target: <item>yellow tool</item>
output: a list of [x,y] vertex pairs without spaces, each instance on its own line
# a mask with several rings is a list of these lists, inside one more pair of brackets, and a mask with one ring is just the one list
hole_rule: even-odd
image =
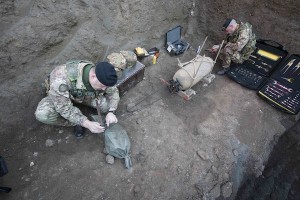
[[149,55],[146,49],[141,47],[137,47],[136,46],[135,51],[138,57],[139,56],[145,56]]
[[262,50],[258,50],[257,54],[258,54],[269,59],[274,60],[272,61],[277,61],[281,56],[276,55],[266,51]]
[[283,79],[291,83],[293,83],[295,79],[294,78],[290,78],[280,77]]
[[152,64],[156,64],[157,60],[157,58],[154,54],[152,61]]

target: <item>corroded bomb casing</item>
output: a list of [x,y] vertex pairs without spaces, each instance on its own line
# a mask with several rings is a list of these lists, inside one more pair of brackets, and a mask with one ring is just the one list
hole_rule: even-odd
[[174,74],[173,79],[175,81],[177,80],[180,84],[182,88],[179,89],[184,90],[186,90],[190,88],[200,81],[201,79],[211,73],[212,69],[214,66],[214,62],[210,57],[202,56],[198,55],[197,57],[188,62],[187,63],[187,64],[182,67],[179,65],[181,68]]

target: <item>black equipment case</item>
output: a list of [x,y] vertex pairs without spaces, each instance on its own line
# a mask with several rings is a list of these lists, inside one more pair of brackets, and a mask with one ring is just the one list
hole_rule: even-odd
[[249,89],[256,90],[260,88],[270,78],[271,74],[277,67],[282,60],[287,56],[288,52],[284,50],[282,45],[276,42],[269,40],[265,40],[259,39],[256,43],[256,47],[255,51],[251,54],[249,59],[245,61],[241,64],[232,64],[230,70],[226,73],[228,77],[243,86]]
[[300,109],[300,55],[292,54],[282,63],[280,65],[272,75],[270,79],[266,84],[262,86],[258,92],[258,95],[274,107],[278,109],[286,112],[290,114],[297,114]]
[[130,68],[126,69],[123,70],[122,75],[119,80],[118,80],[116,85],[119,90],[120,96],[121,96],[127,91],[133,87],[138,83],[143,80],[144,75],[145,67],[141,62],[137,61],[136,65]]
[[1,177],[8,173],[8,170],[5,162],[3,157],[1,155],[0,157],[0,177]]
[[185,52],[189,47],[190,46],[189,43],[186,42],[181,40],[181,35],[182,27],[180,26],[178,26],[170,30],[166,33],[166,37],[165,44],[167,51],[171,56],[175,55],[179,55]]
[[[7,174],[8,172],[8,170],[4,159],[1,155],[0,157],[0,177],[1,177]],[[11,191],[11,188],[7,187],[0,186],[0,194],[1,192],[8,193]]]

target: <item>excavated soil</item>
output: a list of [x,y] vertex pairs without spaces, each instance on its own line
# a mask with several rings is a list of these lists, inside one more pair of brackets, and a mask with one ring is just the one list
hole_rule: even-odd
[[[0,179],[0,185],[13,187],[9,194],[0,194],[0,199],[165,199],[232,199],[239,197],[246,199],[253,196],[237,191],[240,187],[255,191],[259,184],[267,184],[262,179],[255,182],[254,177],[265,179],[264,169],[274,169],[268,177],[279,177],[272,190],[267,190],[265,199],[278,194],[273,192],[284,177],[290,171],[296,171],[292,175],[294,182],[287,182],[280,199],[297,199],[296,192],[299,188],[299,162],[290,162],[282,159],[277,162],[288,163],[286,167],[277,167],[272,158],[281,158],[298,159],[297,153],[284,154],[286,145],[292,140],[279,140],[279,147],[271,153],[279,138],[297,122],[298,118],[278,111],[259,98],[255,92],[244,88],[224,76],[219,76],[209,85],[198,83],[192,88],[198,93],[189,101],[185,101],[175,94],[171,94],[158,78],[170,79],[178,69],[176,57],[169,56],[164,48],[165,32],[178,25],[182,25],[182,39],[190,43],[191,47],[185,54],[178,57],[182,61],[187,61],[194,57],[197,47],[208,37],[205,48],[220,42],[223,37],[220,28],[226,18],[233,17],[241,21],[250,21],[258,38],[276,41],[283,45],[290,54],[299,54],[299,14],[300,1],[272,1],[266,2],[253,0],[229,1],[145,1],[124,0],[120,1],[104,1],[80,0],[71,2],[66,0],[38,1],[8,1],[0,0],[0,48],[0,87],[1,107],[0,118],[0,155],[4,157],[10,172]],[[103,60],[110,53],[125,50],[132,50],[138,46],[148,48],[157,47],[161,50],[157,64],[146,66],[144,79],[122,96],[117,114],[120,123],[127,131],[131,141],[131,155],[134,167],[130,170],[125,169],[123,160],[117,159],[113,165],[107,164],[105,160],[103,136],[86,132],[86,136],[81,140],[76,140],[70,127],[57,127],[41,124],[34,118],[34,112],[38,103],[45,95],[41,83],[54,67],[71,59],[81,59],[94,61]],[[81,107],[85,115],[96,114],[95,110]],[[294,137],[299,137],[299,124],[294,130]],[[218,61],[214,66],[213,73],[220,69]],[[299,143],[289,145],[299,149]],[[135,105],[129,112],[128,105]],[[256,184],[249,183],[248,178]]]

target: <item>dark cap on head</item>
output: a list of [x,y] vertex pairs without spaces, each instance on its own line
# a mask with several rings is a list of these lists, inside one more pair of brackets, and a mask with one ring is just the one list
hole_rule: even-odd
[[233,19],[231,18],[230,18],[226,20],[222,27],[223,32],[229,25]]
[[95,70],[96,76],[99,81],[106,86],[110,87],[115,85],[117,82],[117,75],[113,65],[107,62],[98,62],[96,65]]

